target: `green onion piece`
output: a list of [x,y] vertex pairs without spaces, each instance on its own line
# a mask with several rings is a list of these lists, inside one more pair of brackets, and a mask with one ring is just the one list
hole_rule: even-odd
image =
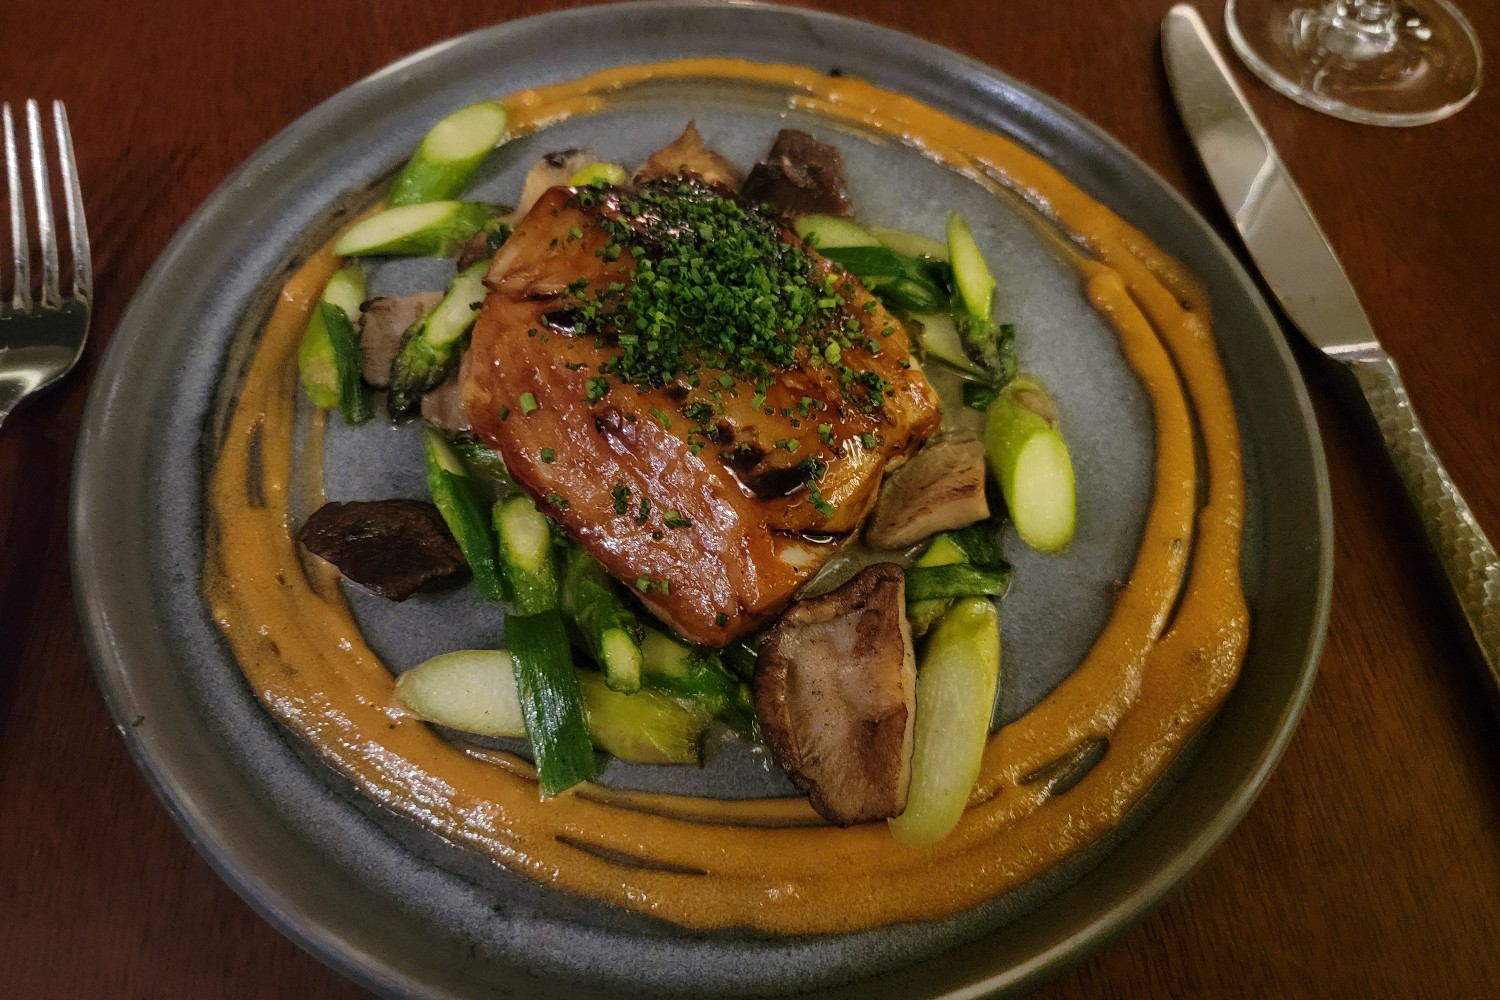
[[1011,572],[1009,567],[983,567],[963,564],[911,568],[906,571],[906,596],[908,601],[917,601],[976,596],[1002,597],[1010,584]]
[[497,601],[505,600],[505,590],[497,562],[495,537],[485,515],[487,508],[481,499],[460,458],[452,449],[443,434],[434,427],[424,427],[427,484],[434,503],[453,535],[470,567],[476,587],[485,598]]
[[345,421],[353,426],[371,419],[372,409],[362,381],[363,353],[351,322],[342,309],[328,301],[321,301],[317,306],[321,321],[326,329],[334,355],[339,387],[338,407]]
[[513,615],[506,620],[506,641],[515,663],[518,692],[527,733],[537,767],[538,781],[542,796],[552,796],[597,775],[597,762],[587,727],[578,678],[574,671],[562,617],[555,609],[532,615]]

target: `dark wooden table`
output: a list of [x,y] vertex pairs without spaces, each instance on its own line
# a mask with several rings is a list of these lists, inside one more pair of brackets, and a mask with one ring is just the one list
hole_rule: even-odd
[[[64,98],[72,116],[94,249],[98,311],[83,363],[62,388],[22,406],[0,433],[0,996],[22,998],[135,997],[333,998],[363,995],[255,916],[197,855],[139,776],[99,696],[77,625],[68,564],[66,505],[72,453],[92,375],[127,302],[174,231],[235,166],[299,115],[380,66],[443,37],[562,5],[548,0],[262,0],[253,4],[8,0],[0,40],[0,99]],[[1330,464],[1337,531],[1334,606],[1319,679],[1291,748],[1242,825],[1179,893],[1096,957],[1041,991],[1045,997],[1354,996],[1500,996],[1500,741],[1399,489],[1365,423],[1335,396],[1327,370],[1302,354]],[[1337,247],[1375,325],[1402,367],[1437,447],[1491,537],[1500,538],[1500,173],[1500,80],[1454,119],[1418,129],[1388,130],[1336,122],[1285,101],[1241,73],[1252,99]],[[1228,234],[1168,97],[1156,35],[1166,0],[1109,0],[1088,4],[875,1],[825,4],[954,48],[1030,83],[1077,109],[1132,148]],[[1500,5],[1468,0],[1489,59],[1500,60]],[[1223,24],[1219,0],[1198,3],[1215,31]]]

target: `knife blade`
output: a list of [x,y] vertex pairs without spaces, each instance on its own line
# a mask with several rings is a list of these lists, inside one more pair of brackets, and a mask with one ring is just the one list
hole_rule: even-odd
[[1194,8],[1181,2],[1169,10],[1162,24],[1163,53],[1172,94],[1207,173],[1263,279],[1291,321],[1313,345],[1350,371],[1375,419],[1388,452],[1446,576],[1485,666],[1490,694],[1500,710],[1500,559],[1439,459],[1418,420],[1396,366],[1381,345],[1346,273]]

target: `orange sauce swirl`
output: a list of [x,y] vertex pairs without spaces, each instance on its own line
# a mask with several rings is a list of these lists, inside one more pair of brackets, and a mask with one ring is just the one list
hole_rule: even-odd
[[[1102,632],[1082,664],[1040,704],[990,737],[977,787],[956,831],[937,845],[899,845],[881,823],[842,829],[824,826],[801,798],[735,802],[587,786],[542,802],[529,764],[510,755],[456,747],[399,709],[390,672],[367,646],[327,568],[303,564],[287,509],[297,466],[294,442],[297,347],[310,310],[339,261],[325,246],[287,281],[240,387],[211,478],[205,590],[214,617],[262,704],[358,787],[384,805],[538,882],[693,928],[743,927],[780,934],[848,932],[953,913],[997,896],[1036,876],[1114,828],[1210,715],[1235,682],[1248,637],[1248,614],[1240,582],[1244,489],[1237,421],[1198,285],[1174,260],[1039,158],[1011,142],[864,81],[824,76],[801,67],[701,58],[619,68],[507,97],[514,135],[606,108],[615,96],[662,79],[735,81],[781,88],[793,106],[909,144],[980,183],[1019,192],[1081,250],[1074,255],[1085,294],[1114,329],[1153,406],[1156,462],[1153,497],[1136,561]],[[1053,797],[1036,773],[1099,739],[1109,743],[1101,761],[1065,795]]]

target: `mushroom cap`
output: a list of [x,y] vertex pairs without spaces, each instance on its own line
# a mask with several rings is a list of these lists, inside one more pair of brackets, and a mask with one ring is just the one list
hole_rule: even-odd
[[753,684],[756,713],[770,752],[821,815],[840,826],[898,815],[905,806],[910,775],[916,677],[914,649],[905,613],[904,571],[895,563],[882,563],[869,566],[838,589],[822,596],[794,603],[761,639]]

